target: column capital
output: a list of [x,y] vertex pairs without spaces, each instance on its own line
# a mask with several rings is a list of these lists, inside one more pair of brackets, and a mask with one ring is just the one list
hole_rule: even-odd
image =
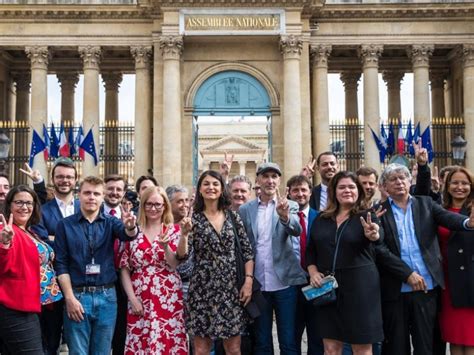
[[379,59],[383,51],[383,44],[363,44],[358,49],[358,54],[361,59],[364,68],[370,67],[374,67],[378,68]]
[[361,72],[351,71],[345,71],[340,73],[340,80],[342,81],[345,88],[345,91],[350,90],[357,90],[359,81],[361,76]]
[[38,69],[47,70],[50,56],[49,50],[47,46],[31,46],[24,49],[31,63],[31,69]]
[[328,64],[328,59],[330,55],[332,50],[332,46],[331,45],[323,44],[319,44],[317,45],[310,45],[310,55],[312,63],[313,66],[318,67],[323,67],[327,68]]
[[70,90],[74,91],[78,82],[79,82],[79,74],[76,72],[58,72],[56,76],[60,85],[62,90]]
[[78,50],[83,61],[83,62],[84,69],[90,69],[99,70],[99,66],[101,58],[102,53],[101,48],[100,46],[94,46],[88,45],[90,46],[82,46],[78,48]]
[[438,69],[434,70],[432,69],[429,71],[431,86],[432,89],[437,88],[444,88],[444,83],[448,75],[448,70]]
[[464,44],[461,51],[462,59],[465,68],[474,66],[474,44]]
[[388,89],[391,90],[398,90],[399,92],[401,85],[401,81],[402,81],[405,74],[403,71],[393,70],[384,70],[382,73],[382,77],[386,84]]
[[138,69],[149,69],[151,61],[153,50],[152,51],[152,46],[131,46],[130,49],[131,53],[135,60],[135,68]]
[[103,72],[102,75],[102,79],[104,83],[105,90],[107,91],[111,90],[112,91],[118,91],[120,84],[122,81],[122,73],[112,72]]
[[407,51],[408,56],[411,58],[413,67],[425,67],[429,66],[429,60],[433,53],[434,49],[434,44],[416,44],[418,45],[413,45],[408,48]]
[[16,85],[16,90],[19,91],[30,91],[31,83],[31,74],[28,70],[24,72],[16,72],[12,73],[12,79],[15,81]]
[[284,35],[286,36],[281,36],[279,44],[280,44],[280,50],[283,55],[284,59],[298,59],[300,58],[303,46],[303,42],[301,36],[289,35]]
[[170,59],[179,60],[182,54],[183,50],[183,36],[161,36],[160,39],[160,48],[162,52],[163,57],[165,60]]

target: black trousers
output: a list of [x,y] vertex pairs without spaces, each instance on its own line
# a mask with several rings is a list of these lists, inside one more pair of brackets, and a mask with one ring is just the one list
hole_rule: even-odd
[[298,350],[298,354],[302,355],[301,348],[302,337],[306,327],[307,334],[308,350],[307,355],[324,355],[324,348],[322,338],[318,335],[316,326],[317,308],[307,301],[301,289],[306,285],[298,286],[297,305],[296,311],[295,330],[295,334]]
[[434,336],[438,310],[438,302],[439,292],[437,288],[426,293],[422,291],[414,292],[402,293],[398,301],[392,302],[382,302],[383,323],[385,336],[382,352],[383,355],[411,355],[410,334],[413,342],[414,355],[433,355]]
[[120,272],[117,273],[118,278],[115,284],[116,288],[117,300],[117,315],[115,328],[112,343],[112,355],[124,355],[126,337],[127,321],[127,313],[128,299],[126,294],[123,288],[120,277]]
[[63,317],[64,301],[63,299],[50,305],[42,306],[42,312],[40,316],[40,321],[43,341],[43,345],[44,351],[46,355],[56,355],[61,342],[62,329],[63,323]]
[[0,304],[0,339],[2,340],[5,351],[5,353],[16,354],[43,355],[42,339],[41,334],[39,318],[37,314],[12,310]]

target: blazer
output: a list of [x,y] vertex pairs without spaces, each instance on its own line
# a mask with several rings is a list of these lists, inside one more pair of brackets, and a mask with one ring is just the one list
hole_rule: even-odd
[[[444,280],[441,261],[441,255],[437,235],[437,226],[441,225],[453,231],[464,231],[464,226],[465,216],[445,210],[428,196],[411,196],[412,202],[412,211],[416,237],[418,241],[423,260],[435,283],[444,288]],[[380,243],[376,249],[377,253],[377,263],[379,267],[381,283],[382,301],[396,301],[400,296],[401,286],[402,282],[406,282],[407,279],[413,271],[401,258],[400,242],[392,209],[389,200],[383,202],[383,206],[387,211],[381,218],[381,226],[384,228],[385,236],[383,243]]]
[[313,187],[311,194],[310,201],[309,203],[311,208],[317,211],[320,211],[320,206],[321,188],[321,184],[317,185],[318,186]]
[[[297,257],[294,252],[292,244],[291,236],[299,236],[302,232],[297,213],[299,209],[297,203],[293,201],[288,201],[290,208],[290,221],[285,225],[280,219],[275,209],[272,218],[272,248],[273,264],[277,275],[282,283],[289,286],[300,285],[306,282],[306,276],[304,271],[301,267]],[[256,245],[258,234],[257,220],[258,212],[258,198],[243,205],[239,208],[239,212],[255,255],[255,260],[258,256]]]
[[309,241],[310,233],[312,225],[316,217],[317,217],[319,213],[320,212],[310,207],[308,215],[308,223],[307,242]]

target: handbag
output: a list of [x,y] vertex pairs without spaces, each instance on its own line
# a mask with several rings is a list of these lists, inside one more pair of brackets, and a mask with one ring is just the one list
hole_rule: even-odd
[[348,220],[343,226],[340,231],[341,232],[336,232],[336,248],[333,260],[331,273],[330,276],[323,278],[328,280],[332,279],[335,281],[330,284],[330,290],[325,293],[319,295],[312,300],[312,306],[318,307],[328,305],[337,302],[337,292],[336,292],[338,285],[336,280],[334,276],[335,272],[336,262],[339,249],[340,241],[342,237],[342,233],[349,222]]
[[[255,319],[259,317],[261,313],[260,309],[265,308],[266,301],[261,291],[261,284],[254,277],[252,285],[252,293],[250,302],[244,307],[246,312],[251,319]],[[238,290],[241,289],[245,281],[245,264],[242,252],[240,241],[238,235],[237,229],[235,225],[235,218],[232,212],[229,211],[234,234],[236,266],[237,284]]]

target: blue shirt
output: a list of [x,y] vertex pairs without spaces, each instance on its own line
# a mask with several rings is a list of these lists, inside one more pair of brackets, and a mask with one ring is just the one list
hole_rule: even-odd
[[[434,284],[433,279],[427,268],[423,259],[418,241],[415,232],[412,209],[412,198],[410,195],[408,202],[406,211],[396,205],[394,201],[389,197],[389,201],[394,215],[395,222],[397,227],[398,237],[400,242],[401,258],[411,269],[423,277],[427,285],[427,289],[430,290],[434,288]],[[411,286],[406,283],[402,283],[401,292],[412,292],[413,290]]]
[[[114,283],[117,277],[114,265],[114,251],[113,247],[115,238],[122,240],[129,240],[133,239],[126,235],[124,225],[121,220],[114,217],[105,216],[101,211],[96,219],[91,223],[79,212],[58,222],[55,239],[55,245],[56,257],[55,268],[58,276],[64,274],[69,274],[71,279],[71,283],[73,287],[82,286],[99,286]],[[94,263],[100,265],[100,273],[93,275],[86,275],[86,265],[91,263],[94,258]]]

